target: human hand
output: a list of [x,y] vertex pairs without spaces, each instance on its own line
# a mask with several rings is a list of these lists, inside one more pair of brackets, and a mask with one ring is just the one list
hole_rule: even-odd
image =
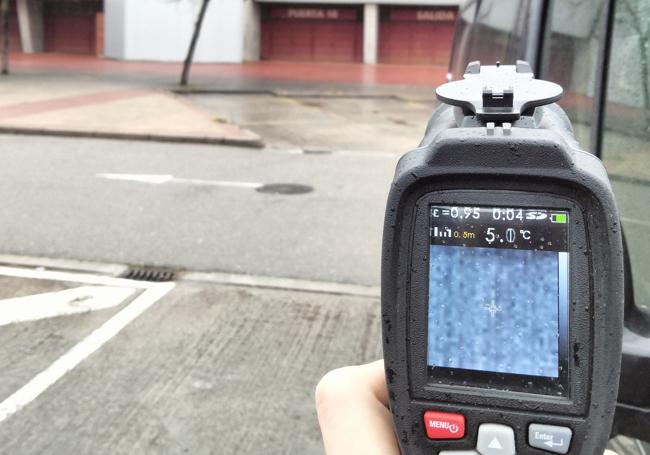
[[321,379],[316,388],[315,397],[318,417],[326,453],[330,455],[357,455],[361,454],[384,455],[401,455],[395,436],[391,415],[389,409],[383,359],[368,364],[339,368],[328,373]]
[[[383,360],[379,360],[365,365],[346,367],[334,370],[325,375],[317,385],[315,395],[317,412],[325,449],[327,455],[356,455],[360,454],[383,455],[401,455],[396,438],[391,415],[389,410]],[[607,450],[604,455],[617,455]]]

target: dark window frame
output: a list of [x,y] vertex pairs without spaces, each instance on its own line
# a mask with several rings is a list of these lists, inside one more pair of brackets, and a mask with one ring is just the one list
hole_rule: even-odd
[[[601,16],[601,40],[598,50],[596,66],[597,70],[595,77],[594,96],[591,117],[590,146],[588,151],[602,159],[602,151],[607,100],[608,83],[610,56],[616,7],[615,0],[604,0]],[[633,285],[630,273],[626,273],[626,288],[631,291],[626,293],[625,304],[625,311],[626,323],[645,332],[650,332],[650,322],[636,306],[632,290]],[[538,73],[540,78],[546,78],[549,68],[551,33],[551,27],[545,26],[540,29],[540,36],[537,37],[539,45]],[[554,5],[557,0],[549,0],[540,12],[544,24],[547,25],[550,20]],[[626,264],[629,268],[629,258],[626,248],[625,253]]]
[[[607,100],[607,93],[609,66],[616,0],[605,0],[602,11],[601,32],[602,39],[598,50],[596,66],[598,70],[595,79],[594,98],[591,116],[590,149],[589,151],[598,157],[602,158],[603,127],[605,120]],[[540,78],[545,78],[548,73],[548,67],[550,55],[551,27],[546,26],[550,20],[554,6],[557,0],[550,0],[539,5],[539,15],[543,25],[540,29],[540,34],[537,38],[538,42],[538,60],[535,67]]]

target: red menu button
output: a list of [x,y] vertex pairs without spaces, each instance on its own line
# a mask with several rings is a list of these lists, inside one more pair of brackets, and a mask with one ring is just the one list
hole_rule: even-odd
[[462,414],[442,412],[432,411],[427,411],[424,415],[424,422],[428,438],[433,439],[460,439],[464,437],[465,433],[465,418]]

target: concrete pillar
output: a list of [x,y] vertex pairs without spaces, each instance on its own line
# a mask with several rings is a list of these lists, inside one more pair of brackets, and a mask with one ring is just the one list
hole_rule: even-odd
[[261,36],[261,19],[260,4],[253,0],[244,0],[243,3],[244,28],[243,47],[243,57],[244,61],[258,61],[260,58]]
[[35,0],[17,0],[16,4],[18,21],[22,48],[23,52],[28,53],[43,52],[43,9],[42,2]]
[[377,64],[378,48],[379,24],[379,6],[376,4],[364,4],[363,23],[363,63],[368,64]]
[[[109,58],[116,59],[126,59],[126,7],[125,2],[128,0],[104,0],[104,55]],[[154,21],[155,15],[151,20]],[[150,28],[153,25],[149,24]]]

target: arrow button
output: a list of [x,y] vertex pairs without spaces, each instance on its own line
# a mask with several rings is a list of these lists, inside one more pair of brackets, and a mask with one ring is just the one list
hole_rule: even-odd
[[482,455],[515,455],[516,451],[515,444],[515,438],[513,429],[509,426],[498,424],[486,423],[479,426],[477,447],[477,451]]
[[494,437],[488,446],[488,448],[493,449],[498,449],[502,450],[503,448],[497,437]]

